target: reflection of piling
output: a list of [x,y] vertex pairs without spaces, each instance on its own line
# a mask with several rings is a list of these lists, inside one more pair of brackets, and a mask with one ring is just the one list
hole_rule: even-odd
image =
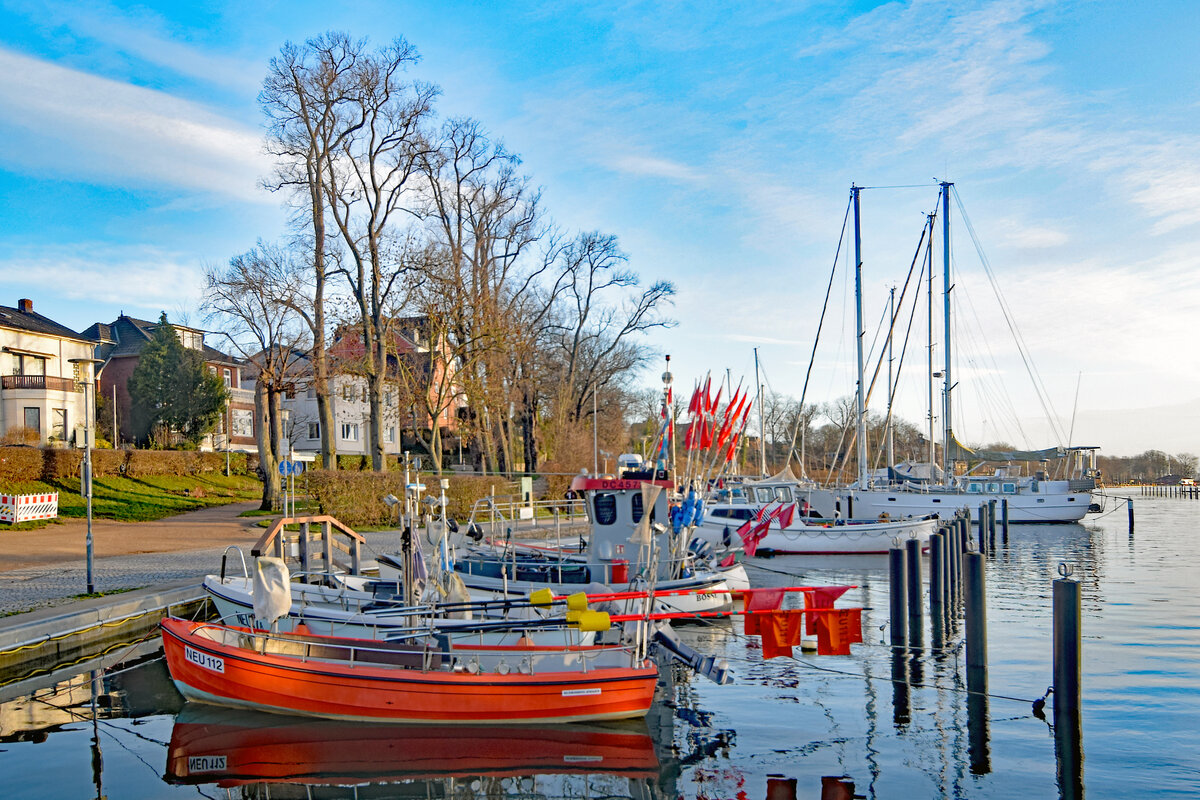
[[[967,666],[967,674],[968,696],[967,700],[968,712],[968,752],[970,764],[970,771],[974,774],[988,774],[990,769],[989,722],[989,708],[987,692],[987,668]],[[982,559],[981,554],[971,554]]]
[[931,647],[936,651],[940,651],[944,645],[945,605],[946,583],[946,555],[945,550],[946,536],[943,530],[939,530],[930,538],[930,585],[929,596]]
[[1083,756],[1080,717],[1078,711],[1058,711],[1057,702],[1053,716],[1056,760],[1056,776],[1061,800],[1084,800],[1083,776]]
[[983,554],[978,552],[967,552],[964,557],[964,576],[966,635],[966,660],[968,668],[973,667],[985,668],[987,663],[986,594],[984,565],[985,561]]
[[1007,498],[1003,498],[1001,502],[1002,516],[1002,539],[1005,544],[1008,544],[1009,524],[1009,504]]
[[797,794],[797,778],[787,778],[781,775],[768,775],[767,786],[766,800],[796,800]]
[[1065,564],[1059,567],[1062,578],[1053,581],[1053,672],[1054,706],[1056,710],[1078,712],[1080,705],[1081,641],[1081,587],[1079,583],[1069,578],[1070,571]]
[[908,634],[910,646],[918,649],[923,646],[922,561],[921,556],[921,542],[915,538],[909,538],[905,543],[907,575],[907,594]]
[[910,688],[907,679],[906,658],[904,649],[895,646],[892,650],[891,663],[891,679],[893,691],[893,721],[896,726],[907,725],[911,720]]
[[889,592],[890,614],[890,638],[893,647],[906,647],[908,640],[907,622],[906,553],[904,547],[894,546],[889,551]]

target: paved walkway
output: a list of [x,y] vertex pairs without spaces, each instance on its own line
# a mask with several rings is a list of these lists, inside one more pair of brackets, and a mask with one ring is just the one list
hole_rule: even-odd
[[[228,545],[239,545],[248,558],[250,549],[265,530],[255,525],[263,518],[238,518],[240,512],[256,507],[258,503],[240,503],[212,507],[151,522],[129,523],[102,521],[93,522],[94,558],[93,578],[98,591],[140,588],[195,578],[198,582],[204,575],[219,571],[221,555]],[[0,614],[11,614],[75,601],[86,589],[86,522],[70,522],[32,531],[10,531],[0,528]],[[393,531],[367,533],[366,558],[399,548],[399,534]],[[240,575],[240,563],[229,567]]]

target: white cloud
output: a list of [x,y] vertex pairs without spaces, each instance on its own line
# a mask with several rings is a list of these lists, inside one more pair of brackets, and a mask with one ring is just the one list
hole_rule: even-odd
[[0,105],[4,110],[0,130],[8,129],[0,148],[0,157],[11,166],[73,177],[89,177],[118,185],[165,186],[213,193],[245,201],[275,204],[277,200],[257,188],[257,179],[269,173],[271,164],[263,152],[259,132],[198,105],[166,94],[66,68],[0,48],[0,73],[23,76],[20,81],[0,81]]
[[[56,299],[85,301],[89,304],[115,305],[137,313],[153,313],[163,309],[196,308],[200,302],[203,270],[186,256],[146,246],[120,247],[94,243],[81,243],[70,246],[40,246],[29,253],[11,253],[0,262],[0,284],[22,288],[23,296],[40,297],[51,287]],[[56,314],[45,312],[54,319]]]

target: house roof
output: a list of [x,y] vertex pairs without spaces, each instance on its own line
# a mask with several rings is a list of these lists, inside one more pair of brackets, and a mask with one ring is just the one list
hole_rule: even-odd
[[[160,323],[133,318],[122,314],[112,324],[96,323],[88,329],[88,333],[99,339],[107,339],[107,343],[102,343],[100,349],[100,357],[107,359],[125,356],[137,356],[152,338]],[[200,351],[206,361],[236,365],[241,364],[237,359],[205,344]],[[172,324],[174,328],[203,333],[200,329]]]
[[0,305],[0,327],[30,332],[83,342],[94,343],[94,339],[64,326],[34,311],[23,311],[19,309]]

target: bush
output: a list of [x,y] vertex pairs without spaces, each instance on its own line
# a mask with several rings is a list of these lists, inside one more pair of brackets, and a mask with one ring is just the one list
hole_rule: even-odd
[[18,446],[22,445],[36,447],[40,441],[40,435],[36,430],[22,426],[16,426],[8,430],[0,440],[0,446]]
[[93,477],[106,477],[124,474],[129,451],[123,450],[94,450],[92,454]]
[[0,491],[10,485],[40,480],[43,472],[43,451],[37,448],[21,447],[0,447]]
[[[309,493],[316,501],[321,513],[329,514],[351,526],[395,526],[398,512],[383,501],[384,496],[391,494],[401,497],[404,490],[402,474],[395,472],[375,472],[311,470],[304,474]],[[447,515],[464,522],[469,516],[472,507],[479,498],[489,495],[494,486],[498,495],[506,496],[511,493],[512,483],[502,478],[485,476],[448,476],[449,486],[447,493]],[[419,479],[426,485],[426,496],[439,496],[441,491],[438,476],[424,476]]]
[[153,475],[184,476],[193,473],[196,454],[191,452],[154,450],[129,450],[126,465],[126,475],[130,477],[141,477]]
[[403,477],[393,473],[379,472],[309,470],[305,475],[308,491],[317,503],[321,513],[330,515],[351,526],[377,526],[394,525],[398,513],[381,499],[389,494],[403,496]]
[[77,478],[81,475],[81,466],[84,456],[83,450],[48,449],[43,451],[43,462],[42,479],[48,481],[64,481]]
[[[488,476],[447,476],[449,481],[449,486],[446,491],[447,501],[447,516],[465,522],[470,516],[473,507],[479,499],[490,495],[493,488],[498,496],[506,497],[514,492],[512,482],[500,477]],[[439,497],[441,491],[438,476],[429,476],[420,478],[426,487],[426,496]],[[481,506],[479,514],[483,518],[487,518],[485,510]]]

